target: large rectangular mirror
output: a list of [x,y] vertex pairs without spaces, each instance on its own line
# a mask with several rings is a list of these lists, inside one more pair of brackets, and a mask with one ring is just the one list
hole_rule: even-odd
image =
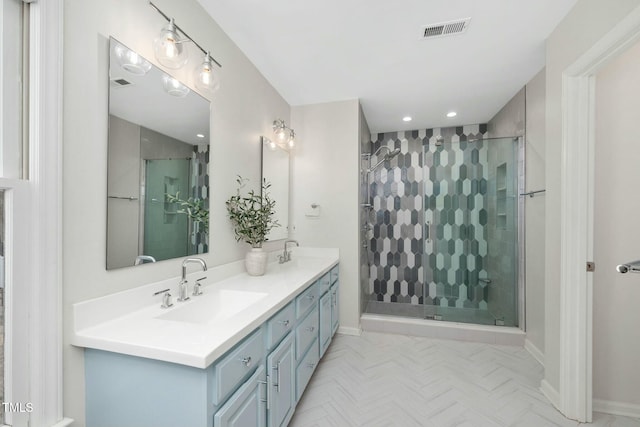
[[110,37],[108,171],[107,208],[107,270],[208,252],[209,166],[210,102],[114,39]]
[[267,237],[270,241],[288,238],[289,185],[289,151],[265,137],[262,137],[262,178],[267,180],[271,185],[269,192],[272,199],[276,202],[275,209],[275,218],[281,226],[272,229]]

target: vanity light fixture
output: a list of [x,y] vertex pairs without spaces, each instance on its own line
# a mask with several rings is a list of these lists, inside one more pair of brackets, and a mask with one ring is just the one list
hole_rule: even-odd
[[277,145],[274,141],[269,139],[270,138],[262,137],[263,138],[263,142],[271,151],[275,151],[277,147]]
[[201,90],[213,93],[219,89],[220,83],[219,75],[212,63],[212,59],[208,51],[207,52],[202,63],[194,69],[194,79],[196,87]]
[[449,118],[452,118],[456,116],[457,116],[457,112],[453,111],[450,112],[445,115]]
[[412,121],[412,117],[408,116],[404,116],[402,120],[405,122],[409,122]]
[[285,121],[281,119],[276,119],[273,123],[273,129],[276,136],[280,145],[286,144],[289,148],[293,148],[295,145],[295,131],[291,128],[287,127]]
[[153,44],[155,56],[159,63],[168,68],[175,69],[179,69],[187,63],[188,59],[188,54],[184,44],[191,41],[196,47],[200,49],[205,56],[203,62],[198,65],[194,71],[194,78],[195,86],[200,90],[212,93],[218,89],[220,80],[217,71],[213,65],[216,64],[220,69],[223,66],[211,56],[209,51],[205,50],[179,27],[174,20],[161,11],[156,5],[149,1],[150,5],[167,20],[167,24],[156,38]]
[[205,136],[204,134],[198,133],[196,136],[199,138],[204,138]]
[[168,75],[164,75],[162,81],[163,79],[163,87],[165,91],[169,94],[173,96],[179,97],[181,98],[186,96],[190,92],[189,88],[176,79]]
[[115,43],[114,50],[115,55],[120,66],[125,70],[137,76],[142,76],[149,72],[152,66],[152,64],[137,53],[131,50],[119,43]]

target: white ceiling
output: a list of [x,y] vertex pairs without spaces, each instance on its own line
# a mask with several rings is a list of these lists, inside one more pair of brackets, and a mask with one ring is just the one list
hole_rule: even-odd
[[[198,0],[214,19],[292,106],[359,98],[372,133],[486,122],[545,65],[545,39],[578,0],[326,0],[314,2],[295,0]],[[472,18],[467,31],[460,35],[421,41],[421,28],[425,25],[467,17]],[[459,112],[457,117],[449,119],[444,116],[450,109]],[[407,124],[401,120],[404,115],[412,115],[413,121]]]

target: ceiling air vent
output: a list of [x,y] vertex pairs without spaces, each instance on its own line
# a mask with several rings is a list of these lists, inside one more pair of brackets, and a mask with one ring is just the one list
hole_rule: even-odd
[[116,87],[122,87],[127,86],[133,84],[130,82],[122,78],[113,78],[115,79],[111,79],[111,86]]
[[470,17],[461,19],[433,24],[422,27],[422,39],[429,39],[459,34],[465,32],[471,19]]

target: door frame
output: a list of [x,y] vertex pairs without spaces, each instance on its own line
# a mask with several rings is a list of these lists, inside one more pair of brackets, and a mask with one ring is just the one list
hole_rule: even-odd
[[592,275],[586,271],[586,261],[593,261],[594,209],[594,198],[595,96],[596,73],[640,39],[640,7],[637,7],[609,32],[563,72],[562,83],[561,198],[561,221],[560,342],[559,408],[566,417],[584,422],[592,421],[592,360],[593,282]]

